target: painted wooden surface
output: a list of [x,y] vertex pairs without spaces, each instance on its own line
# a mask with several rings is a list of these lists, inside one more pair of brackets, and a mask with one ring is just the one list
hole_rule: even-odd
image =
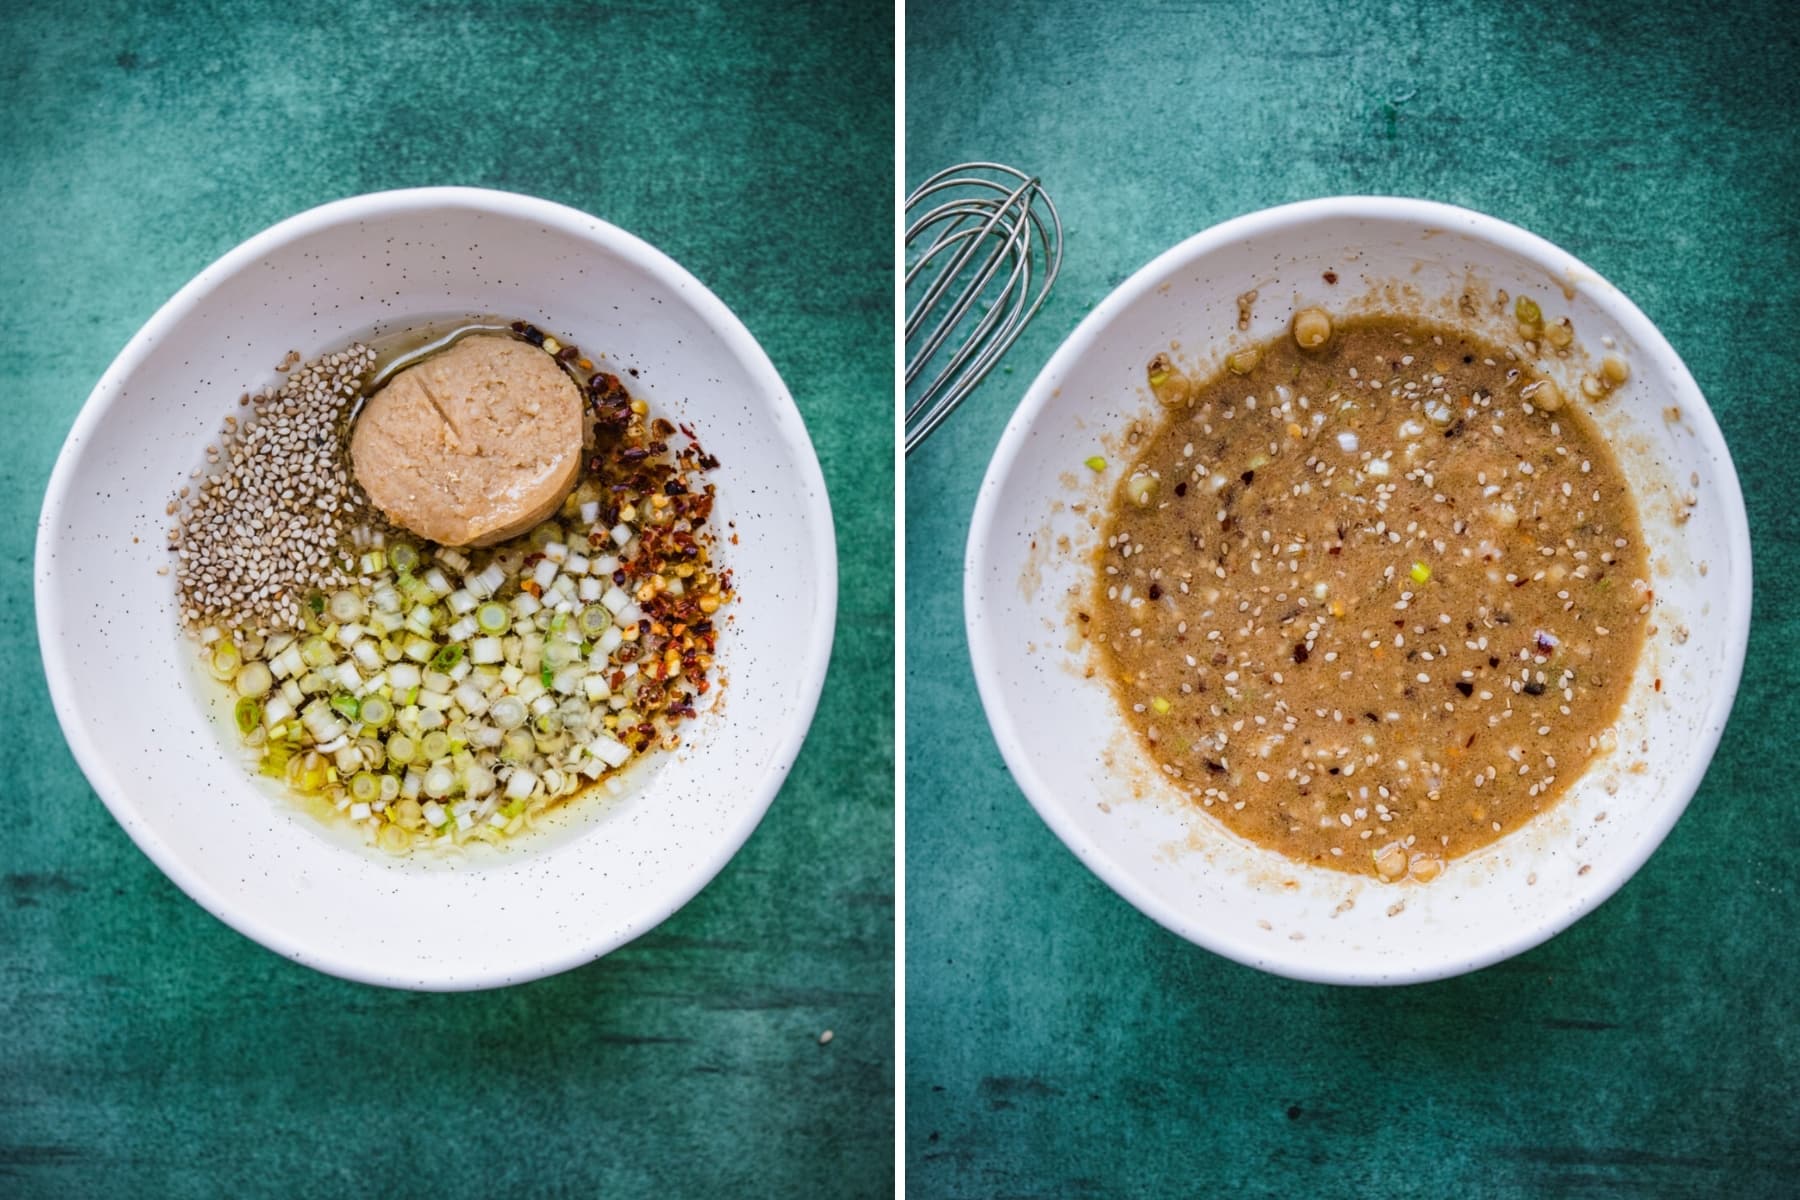
[[[892,23],[885,11],[706,2],[596,10],[583,4],[220,3],[5,5],[0,29],[0,405],[10,424],[0,463],[0,663],[6,818],[0,840],[0,1197],[442,1195],[879,1196],[892,1184],[892,444],[880,398],[889,392]],[[537,984],[476,996],[410,995],[334,982],[267,952],[203,914],[138,853],[87,787],[64,746],[45,697],[31,617],[31,538],[48,471],[76,409],[115,352],[160,303],[210,260],[267,224],[322,201],[373,189],[439,183],[478,184],[534,193],[597,213],[663,247],[722,296],[767,348],[803,410],[833,493],[843,573],[836,649],[817,724],[785,790],[740,855],[698,899],[657,931],[599,963]]]
[[[1065,269],[1054,296],[1000,373],[907,465],[907,1166],[915,1196],[1771,1196],[1800,1194],[1798,790],[1787,745],[1800,718],[1794,683],[1800,635],[1792,599],[1800,542],[1794,487],[1793,331],[1800,306],[1800,26],[1790,5],[1453,3],[1101,4],[959,1],[915,6],[907,21],[907,183],[956,161],[992,157],[1041,174],[1068,227]],[[1004,422],[1033,374],[1092,304],[1156,253],[1218,220],[1285,201],[1347,192],[1417,195],[1476,207],[1534,230],[1585,259],[1636,299],[1684,356],[1721,420],[1745,486],[1756,554],[1755,626],[1737,711],[1703,789],[1664,846],[1618,897],[1543,948],[1468,978],[1394,991],[1347,991],[1268,978],[1185,944],[1141,916],[1080,866],[1036,817],[1000,763],[974,693],[961,627],[960,557],[979,478]]]

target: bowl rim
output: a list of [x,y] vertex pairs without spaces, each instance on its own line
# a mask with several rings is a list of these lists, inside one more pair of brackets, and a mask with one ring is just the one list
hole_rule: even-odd
[[[616,225],[567,205],[529,195],[477,187],[445,186],[386,190],[333,200],[295,214],[250,237],[211,262],[162,305],[119,351],[84,402],[58,454],[41,507],[34,552],[36,632],[53,708],[76,763],[117,822],[161,871],[202,908],[236,931],[290,960],[354,982],[418,991],[465,991],[527,982],[585,965],[654,929],[695,897],[742,847],[766,813],[800,752],[819,701],[830,660],[837,614],[838,572],[834,524],[824,475],[797,405],[766,352],[739,318],[704,284],[667,254]],[[799,666],[803,682],[766,770],[743,791],[749,798],[714,850],[629,926],[575,941],[558,954],[463,973],[440,957],[404,973],[372,969],[339,956],[335,946],[307,945],[233,906],[188,866],[142,817],[120,775],[80,724],[60,622],[47,600],[59,573],[55,553],[63,509],[76,480],[75,457],[153,347],[219,286],[272,252],[324,230],[376,218],[449,209],[528,221],[595,244],[682,294],[770,398],[775,429],[799,463],[812,526],[811,549],[819,565],[820,600]]]
[[[1300,201],[1248,213],[1211,226],[1157,255],[1102,299],[1062,342],[1031,384],[1005,427],[980,486],[964,554],[964,629],[977,686],[991,730],[1009,771],[1038,814],[1079,861],[1133,906],[1170,931],[1225,958],[1277,975],[1309,982],[1349,985],[1393,985],[1433,981],[1477,970],[1539,946],[1609,899],[1659,847],[1700,787],[1724,731],[1739,687],[1750,630],[1753,567],[1747,515],[1734,462],[1719,425],[1689,369],[1657,327],[1623,292],[1573,255],[1519,226],[1461,206],[1414,198],[1350,195]],[[1486,945],[1456,946],[1443,957],[1396,970],[1378,963],[1333,968],[1295,958],[1271,957],[1266,948],[1220,934],[1195,915],[1163,900],[1081,828],[1058,799],[1058,788],[1038,772],[1005,700],[999,663],[985,613],[983,573],[1000,514],[999,495],[1061,379],[1122,311],[1195,261],[1219,248],[1326,219],[1408,223],[1450,230],[1488,242],[1561,278],[1581,278],[1583,289],[1644,347],[1668,362],[1675,385],[1689,390],[1698,403],[1682,409],[1702,447],[1724,466],[1715,480],[1731,531],[1727,553],[1743,570],[1736,588],[1722,599],[1728,651],[1710,712],[1660,817],[1623,854],[1595,863],[1581,890],[1548,918]]]

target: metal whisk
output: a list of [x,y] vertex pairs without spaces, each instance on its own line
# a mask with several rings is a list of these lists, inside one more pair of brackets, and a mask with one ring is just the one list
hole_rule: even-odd
[[906,202],[906,383],[905,448],[908,455],[967,397],[1006,352],[1045,301],[1062,262],[1062,229],[1056,209],[1036,178],[1003,164],[977,162],[957,165],[933,175],[911,193]]

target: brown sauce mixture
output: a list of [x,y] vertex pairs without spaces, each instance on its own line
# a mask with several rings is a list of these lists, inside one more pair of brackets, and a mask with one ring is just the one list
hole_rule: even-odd
[[1652,597],[1635,508],[1620,468],[1596,430],[1518,356],[1455,329],[1388,315],[1334,322],[1316,309],[1297,314],[1293,335],[1232,356],[1217,378],[1189,380],[1162,355],[1150,364],[1151,388],[1168,408],[1158,428],[1139,439],[1106,521],[1095,594],[1081,619],[1128,718],[1160,769],[1236,833],[1299,861],[1389,879],[1435,879],[1446,861],[1492,842],[1551,806],[1601,749],[1630,683]]

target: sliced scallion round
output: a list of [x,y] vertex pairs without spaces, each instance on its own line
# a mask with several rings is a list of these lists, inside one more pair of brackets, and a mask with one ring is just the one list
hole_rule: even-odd
[[267,693],[273,685],[273,676],[266,664],[259,662],[251,662],[244,665],[237,673],[234,686],[241,697],[259,697]]
[[513,730],[524,724],[528,715],[527,708],[521,699],[511,695],[506,695],[495,701],[489,711],[489,715],[496,726],[503,730]]
[[584,638],[594,638],[605,632],[613,623],[612,614],[601,604],[592,604],[583,609],[577,619],[577,628]]
[[421,756],[425,762],[433,762],[446,757],[451,753],[451,740],[443,730],[433,730],[424,736],[420,744]]
[[246,696],[240,699],[235,706],[234,715],[237,726],[241,734],[247,736],[260,727],[263,717],[263,708],[256,698]]
[[510,627],[511,613],[505,605],[494,601],[488,601],[478,607],[475,614],[478,627],[484,634],[497,635],[504,633]]

